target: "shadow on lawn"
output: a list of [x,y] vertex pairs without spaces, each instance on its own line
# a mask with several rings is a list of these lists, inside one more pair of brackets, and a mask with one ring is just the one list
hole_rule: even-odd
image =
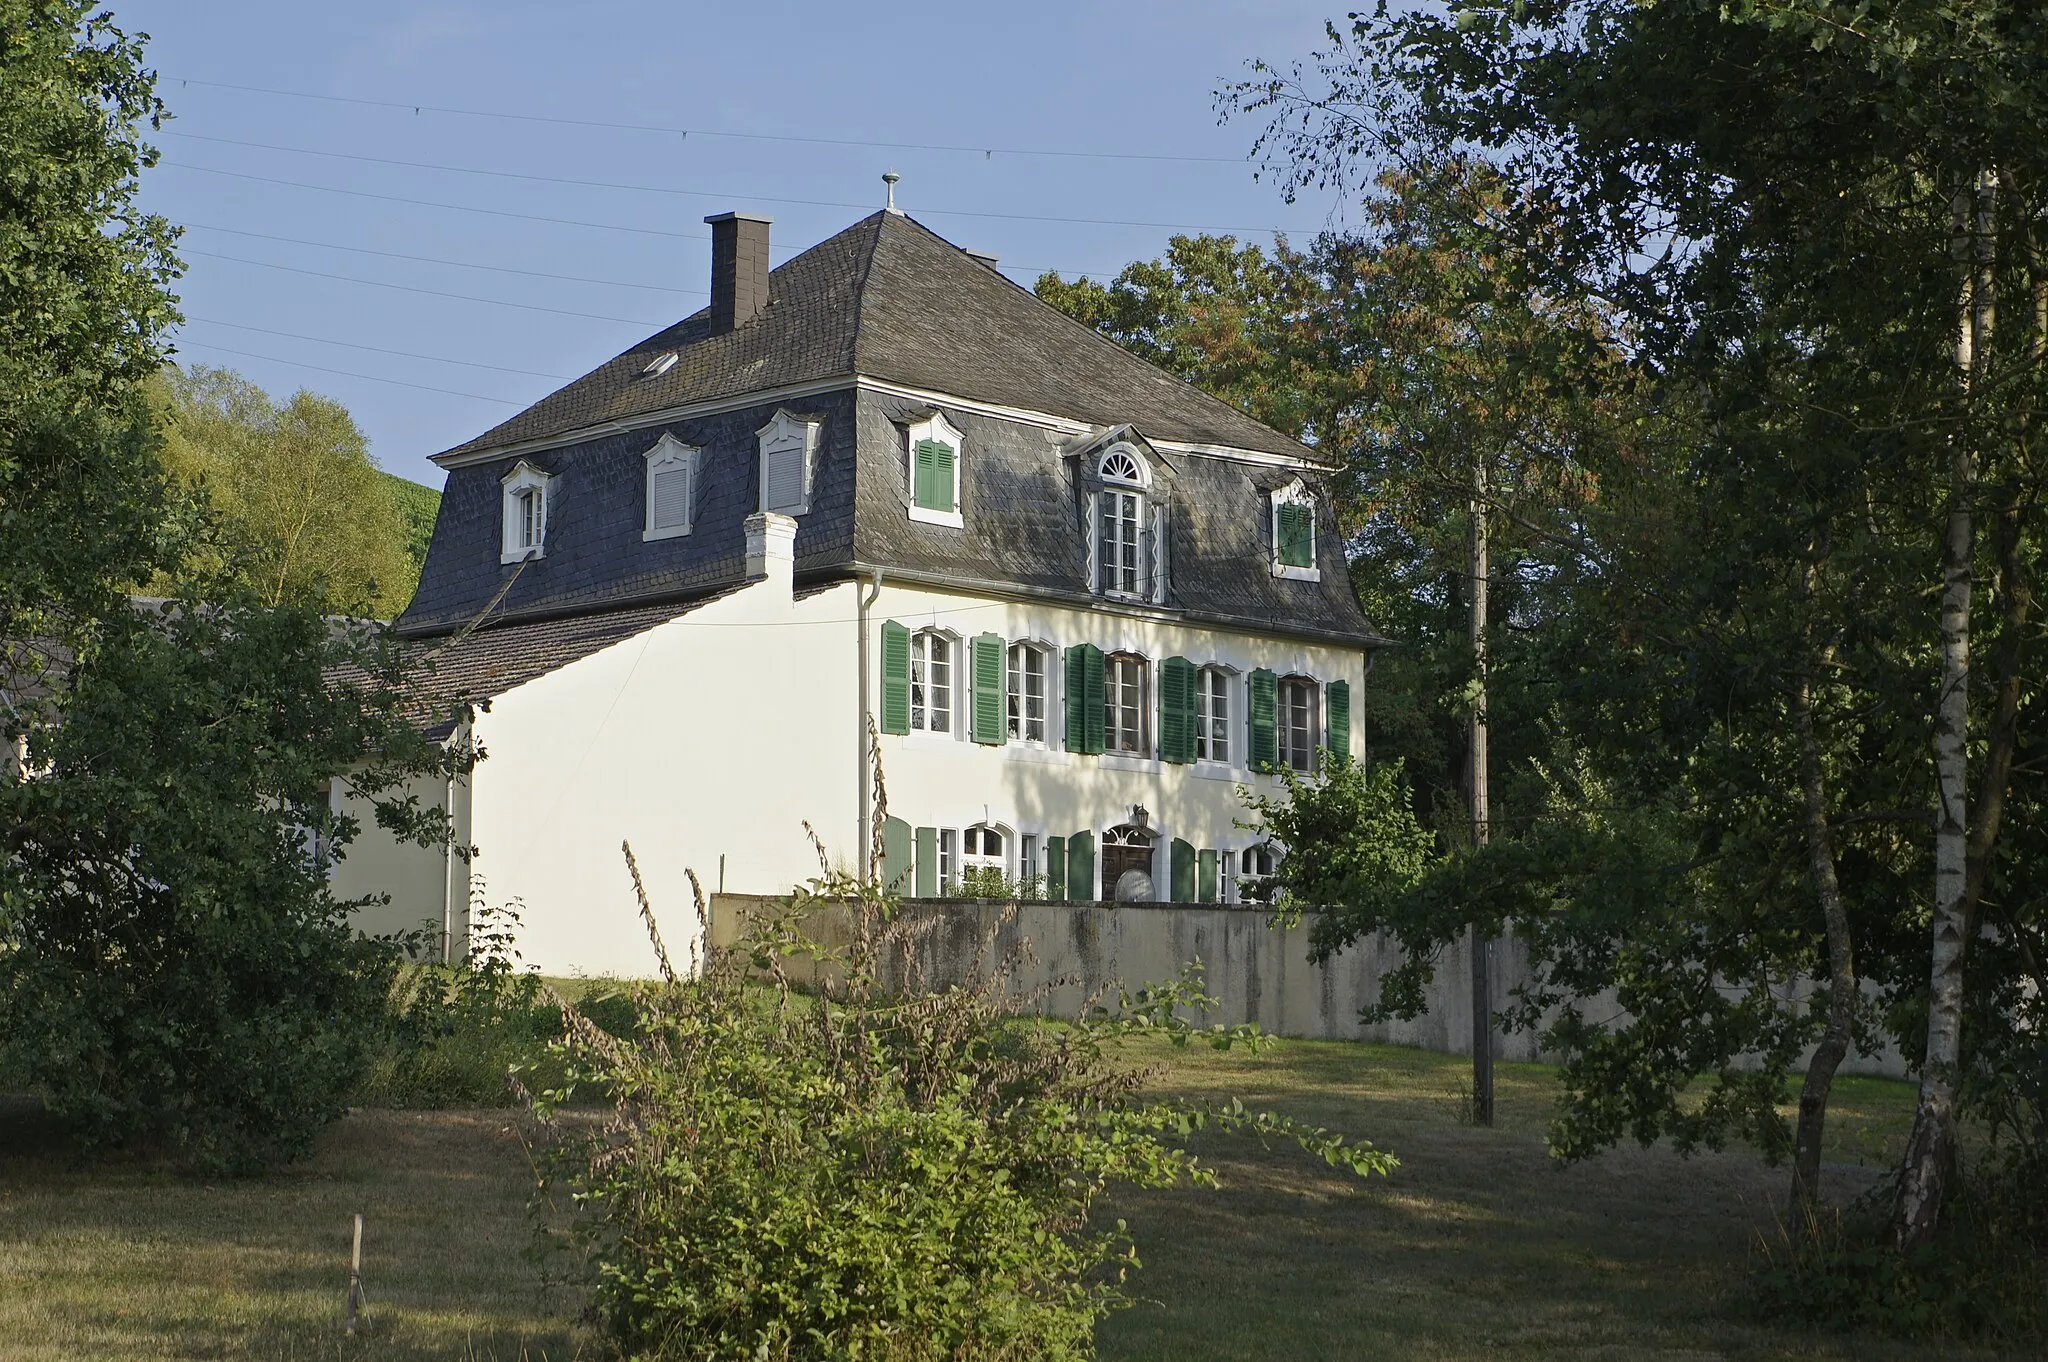
[[[200,1181],[179,1176],[161,1161],[135,1156],[83,1169],[68,1157],[57,1126],[34,1104],[13,1100],[0,1107],[0,1335],[9,1359],[188,1357],[556,1360],[588,1356],[591,1345],[571,1321],[578,1303],[562,1289],[549,1290],[523,1254],[531,1235],[524,1209],[532,1172],[506,1112],[403,1113],[359,1110],[325,1134],[313,1158],[267,1177],[237,1181]],[[366,1219],[364,1276],[371,1314],[369,1331],[349,1340],[341,1330],[352,1215]]]

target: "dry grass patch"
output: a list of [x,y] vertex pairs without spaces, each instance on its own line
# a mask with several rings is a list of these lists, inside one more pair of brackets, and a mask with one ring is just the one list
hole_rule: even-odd
[[[143,1162],[80,1171],[51,1148],[39,1114],[17,1102],[0,1114],[0,1358],[13,1359],[477,1359],[481,1362],[556,1361],[594,1354],[570,1320],[575,1306],[561,1291],[548,1292],[523,1253],[531,1237],[523,1206],[531,1184],[530,1165],[505,1113],[357,1111],[326,1134],[312,1160],[274,1176],[237,1182],[190,1181]],[[351,1215],[366,1215],[365,1278],[372,1318],[370,1330],[350,1340],[342,1333]]]

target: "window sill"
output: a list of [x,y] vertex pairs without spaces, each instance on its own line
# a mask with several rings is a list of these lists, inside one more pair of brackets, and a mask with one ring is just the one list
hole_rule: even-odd
[[899,736],[906,746],[921,747],[958,747],[962,745],[958,735],[950,732],[938,733],[922,730],[915,730]]
[[913,505],[907,508],[908,517],[912,522],[938,525],[956,529],[964,529],[964,517],[958,510],[950,511],[933,510]]
[[1321,575],[1318,567],[1294,567],[1276,563],[1273,567],[1273,575],[1278,579],[1311,582],[1320,582]]
[[530,560],[539,560],[545,557],[545,548],[536,548],[508,552],[501,551],[500,561],[501,565],[511,565]]
[[1099,756],[1100,765],[1106,769],[1129,771],[1156,774],[1161,772],[1162,764],[1157,758],[1147,757],[1134,754],[1105,752]]
[[1074,754],[1042,745],[1017,742],[1011,742],[1004,745],[1005,754],[1008,759],[1020,761],[1056,765],[1071,765]]
[[685,525],[656,529],[643,529],[643,542],[649,542],[687,536],[691,533],[691,526]]
[[1195,778],[1245,784],[1249,784],[1253,778],[1251,772],[1245,768],[1232,766],[1225,763],[1198,761],[1191,766],[1191,773]]

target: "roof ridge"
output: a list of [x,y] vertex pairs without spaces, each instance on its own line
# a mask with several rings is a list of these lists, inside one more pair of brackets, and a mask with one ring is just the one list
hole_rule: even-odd
[[849,359],[851,372],[857,376],[861,371],[860,360],[863,327],[865,294],[879,247],[884,224],[891,211],[883,208],[863,221],[874,223],[859,278],[854,287],[852,310],[853,320]]
[[[1132,352],[1125,347],[1038,296],[1034,289],[1024,286],[996,269],[977,262],[977,267],[986,269],[1000,281],[1022,294],[1034,304],[1127,362],[1131,362],[1169,378],[1182,387],[1198,395],[1201,400],[1264,426],[1263,419],[1212,393],[1190,380],[1181,378],[1163,367]],[[967,251],[907,213],[898,213],[902,217],[935,240],[972,260]],[[1270,430],[1320,458],[1327,458],[1297,437],[1267,425]]]

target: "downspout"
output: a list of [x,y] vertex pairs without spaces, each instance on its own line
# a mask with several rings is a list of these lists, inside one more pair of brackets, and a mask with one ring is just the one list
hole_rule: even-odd
[[857,768],[859,820],[856,844],[856,865],[863,880],[874,868],[869,863],[872,851],[870,826],[872,789],[871,763],[873,756],[870,727],[869,611],[879,597],[883,580],[883,570],[877,567],[865,596],[857,599],[858,666]]

